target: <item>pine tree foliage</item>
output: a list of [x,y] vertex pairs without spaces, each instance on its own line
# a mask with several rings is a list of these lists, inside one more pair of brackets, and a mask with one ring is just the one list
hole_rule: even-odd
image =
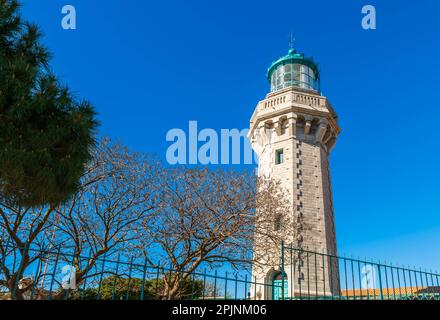
[[95,132],[97,125],[95,112],[89,102],[78,100],[69,90],[59,82],[49,68],[50,55],[47,49],[40,43],[41,34],[37,26],[24,21],[20,15],[20,6],[17,0],[0,0],[0,195],[4,198],[12,200],[26,206],[35,206],[66,201],[77,188],[85,165],[90,158],[90,151],[95,141]]

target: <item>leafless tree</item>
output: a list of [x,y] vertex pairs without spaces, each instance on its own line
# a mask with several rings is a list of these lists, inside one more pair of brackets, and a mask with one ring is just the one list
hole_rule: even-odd
[[7,199],[1,199],[0,204],[0,275],[0,287],[6,287],[13,299],[23,299],[23,294],[29,288],[19,284],[23,278],[27,268],[42,257],[42,253],[50,246],[49,237],[54,218],[55,205],[50,205],[46,207],[30,208],[18,206],[15,202]]
[[[291,209],[285,193],[278,182],[268,179],[259,179],[249,172],[243,172],[201,169],[191,169],[179,167],[168,169],[157,183],[160,185],[160,207],[156,211],[155,218],[143,221],[143,230],[140,234],[139,247],[144,250],[150,265],[160,268],[167,268],[175,270],[164,277],[164,288],[161,294],[163,299],[179,299],[179,286],[201,265],[213,266],[226,263],[236,268],[243,268],[258,260],[252,251],[254,239],[258,234],[265,235],[267,247],[279,246],[281,232],[274,232],[274,224],[277,218],[288,216]],[[283,228],[288,228],[293,219],[286,219]]]
[[[62,206],[58,212],[61,217],[59,227],[60,238],[65,241],[64,247],[72,247],[73,258],[69,257],[73,262],[76,272],[76,286],[81,285],[86,279],[95,277],[103,271],[97,268],[97,262],[105,263],[104,259],[110,254],[117,252],[128,252],[134,248],[133,241],[137,239],[139,220],[148,221],[152,216],[153,211],[158,205],[159,200],[156,187],[157,175],[161,172],[159,164],[153,159],[139,153],[132,152],[120,144],[111,143],[108,139],[104,139],[94,151],[94,160],[90,164],[83,179],[81,190],[74,196],[70,202]],[[87,260],[80,258],[87,256]]]
[[[50,294],[54,299],[65,297],[73,291],[60,289],[61,281],[59,277],[55,277],[57,260],[75,267],[75,284],[78,288],[87,281],[92,282],[106,273],[111,275],[112,263],[103,264],[105,259],[118,253],[145,259],[149,267],[165,270],[158,298],[167,299],[182,298],[180,285],[188,282],[192,273],[202,266],[214,267],[225,263],[238,270],[264,260],[258,255],[278,249],[283,234],[289,233],[294,223],[291,213],[291,206],[279,182],[268,179],[259,179],[251,172],[215,170],[204,168],[168,167],[145,155],[132,152],[119,144],[103,139],[93,151],[93,158],[81,180],[81,189],[67,202],[60,205],[52,205],[42,208],[23,208],[12,205],[4,201],[0,203],[0,285],[15,293],[13,298],[24,299],[32,286],[38,297],[44,299]],[[37,261],[40,265],[39,272],[34,279],[25,276],[27,268]],[[267,250],[253,251],[254,241],[263,241]],[[4,241],[9,241],[12,246],[7,247]],[[44,284],[51,283],[50,289]]]
[[[48,274],[48,269],[55,266],[55,260],[59,260],[75,267],[76,273],[76,287],[88,279],[103,271],[96,266],[108,254],[133,248],[132,240],[137,239],[138,220],[148,221],[149,214],[157,205],[158,197],[154,187],[159,168],[153,159],[138,153],[131,152],[120,144],[113,143],[108,139],[103,139],[93,151],[93,159],[87,166],[85,173],[81,180],[81,188],[69,201],[61,205],[44,208],[23,208],[5,203],[0,203],[0,264],[1,268],[0,286],[6,287],[18,299],[23,299],[23,293],[30,288],[22,285],[22,289],[18,288],[26,269],[39,258],[42,263],[41,271],[32,282],[41,298],[53,293],[45,289],[45,282],[56,282],[54,288],[61,286],[60,279]],[[63,297],[66,293],[61,289],[53,298]],[[61,255],[55,253],[61,248]],[[36,252],[34,256],[29,252]],[[5,245],[8,240],[9,246]]]

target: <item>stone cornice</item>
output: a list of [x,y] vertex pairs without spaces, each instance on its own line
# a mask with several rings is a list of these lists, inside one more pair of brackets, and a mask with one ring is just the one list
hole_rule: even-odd
[[[323,117],[327,119],[330,126],[338,136],[341,130],[337,122],[337,118],[335,118],[332,112],[326,107],[312,107],[308,105],[300,104],[293,101],[289,101],[278,106],[274,107],[270,107],[265,110],[258,110],[258,106],[269,100],[264,100],[260,102],[251,119],[250,126],[250,135],[252,135],[254,130],[258,127],[260,122],[287,115],[290,113],[301,114],[319,117]],[[325,99],[325,98],[321,96],[321,99]]]

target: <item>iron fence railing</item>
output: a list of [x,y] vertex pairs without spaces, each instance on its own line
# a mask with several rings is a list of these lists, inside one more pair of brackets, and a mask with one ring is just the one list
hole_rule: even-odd
[[[97,257],[90,268],[86,268],[92,259],[92,255],[78,256],[66,248],[58,247],[48,251],[29,248],[19,248],[4,244],[0,253],[0,299],[50,300],[55,299],[102,300],[149,300],[154,299],[211,300],[232,299],[237,300],[260,299],[257,289],[273,293],[264,299],[301,300],[420,300],[440,300],[440,274],[430,271],[371,261],[337,256],[282,245],[280,259],[281,280],[261,280],[246,271],[239,272],[224,268],[213,269],[205,268],[189,273],[171,268],[150,266],[144,258],[132,254],[121,253]],[[21,250],[29,250],[32,260],[23,271],[20,256]],[[174,283],[178,283],[174,295],[169,295],[171,279],[175,279]],[[73,266],[81,266],[84,273],[79,275]],[[13,274],[21,274],[20,278],[13,278]],[[77,281],[76,276],[80,276],[81,280]]]
[[[284,281],[289,284],[288,294],[282,293],[283,299],[367,300],[440,300],[440,275],[436,272],[408,267],[401,265],[376,262],[372,260],[344,257],[313,251],[295,248],[291,245],[286,247],[283,243],[281,251],[281,269],[284,270],[282,280],[282,291],[286,291]],[[295,280],[289,282],[289,276]]]

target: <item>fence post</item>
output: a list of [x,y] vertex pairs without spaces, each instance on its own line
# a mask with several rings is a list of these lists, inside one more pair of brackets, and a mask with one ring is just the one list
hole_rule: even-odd
[[54,268],[53,274],[52,277],[49,291],[49,295],[48,299],[50,300],[52,299],[52,295],[53,283],[55,279],[57,266],[58,264],[59,256],[61,251],[61,247],[59,245],[58,249],[55,263]]
[[133,253],[130,260],[129,273],[129,277],[127,281],[127,288],[126,297],[126,301],[128,301],[130,297],[130,291],[131,279],[133,263],[133,257],[134,259]]
[[144,291],[146,274],[147,266],[147,261],[148,259],[146,254],[145,258],[143,272],[142,284],[141,293],[141,300],[144,300]]
[[357,300],[357,298],[355,282],[354,266],[353,264],[354,260],[353,256],[351,256],[350,261],[351,269],[352,281],[352,285],[351,285],[353,289],[354,300]]
[[238,275],[239,274],[235,273],[235,280],[234,295],[234,299],[237,300],[238,296]]
[[348,292],[348,284],[347,267],[347,260],[346,255],[345,253],[343,258],[344,264],[344,277],[345,281],[344,284],[345,282],[346,297],[349,301],[350,297],[348,294],[349,290]]
[[298,276],[299,282],[298,280],[299,286],[299,299],[302,300],[302,257],[301,252],[302,254],[302,248],[303,247],[299,246],[298,251]]
[[[440,287],[439,280],[439,275],[437,271],[435,271],[435,275],[436,279],[437,287]],[[436,300],[440,300],[440,292],[437,292],[436,296]]]
[[[83,288],[80,294],[81,296],[81,300],[85,299],[84,298],[84,293],[86,289],[87,279],[87,274],[85,274],[83,286]],[[87,259],[86,261],[87,265],[89,264],[90,260],[92,257],[92,250],[90,247],[89,252],[89,254]]]
[[155,292],[156,297],[158,297],[159,291],[159,275],[161,267],[160,266],[160,262],[159,260],[157,264],[156,275]]
[[206,292],[206,269],[205,267],[203,274],[203,290],[202,299],[205,300]]
[[417,271],[415,265],[413,269],[414,273],[414,277],[416,289],[416,294],[418,297],[420,289],[419,288],[417,278]]
[[[96,300],[100,300],[101,289],[103,277],[105,264],[107,253],[105,253],[103,259],[101,271],[100,277],[98,291]],[[99,257],[95,258],[98,259],[98,258]]]
[[228,276],[228,272],[225,272],[225,287],[224,298],[226,301],[227,297],[227,290]]
[[[335,298],[335,290],[333,280],[333,266],[332,255],[327,256],[327,257],[329,260],[329,268],[330,286],[329,291],[330,289],[331,299],[334,300]],[[338,290],[339,296],[340,294],[340,284]],[[340,281],[340,277],[337,272],[337,276],[339,279]],[[336,262],[337,263],[338,263],[337,259]],[[337,269],[336,272],[338,271]],[[336,285],[338,285],[337,283]]]
[[282,294],[282,300],[284,300],[285,294],[284,285],[285,281],[284,264],[284,241],[282,241],[281,246],[281,266],[282,284],[281,292]]
[[423,279],[423,272],[421,267],[419,267],[419,272],[420,276],[421,284],[422,297],[424,298],[426,297],[424,288]]
[[244,295],[244,300],[247,300],[247,281],[248,283],[247,276],[249,275],[245,274],[245,284],[244,293],[245,297]]
[[402,297],[402,289],[400,279],[400,269],[398,263],[397,265],[397,276],[399,291],[399,296],[400,296],[399,298],[401,301]]
[[413,288],[411,273],[411,270],[409,265],[407,268],[409,276],[410,288],[411,296],[413,296],[414,295]]
[[323,272],[323,299],[326,300],[326,285],[325,280],[326,282],[325,267],[325,259],[324,250],[321,255],[322,260]]
[[290,299],[288,300],[293,300],[295,295],[294,290],[295,269],[295,265],[293,249],[293,244],[291,241],[290,246],[290,251],[289,249],[290,257],[290,292],[291,290]]
[[393,290],[393,297],[395,301],[396,299],[396,291],[394,277],[394,269],[392,263],[390,263],[391,273],[391,278]]
[[192,275],[191,290],[191,300],[194,300],[195,283],[195,274],[193,271]]
[[215,270],[214,277],[214,289],[213,300],[216,300],[217,288],[217,270]]
[[[362,282],[361,267],[361,263],[359,255],[357,258],[357,264],[358,274],[359,282],[360,296],[360,300],[364,300],[363,295]],[[367,295],[368,293],[368,287],[367,289]]]
[[379,284],[380,292],[380,299],[383,300],[383,294],[382,290],[383,292],[382,282],[381,269],[380,260],[378,264],[377,263],[378,269]]
[[317,261],[317,250],[315,247],[314,258],[314,262],[315,266],[314,270],[315,282],[315,299],[319,298],[318,297],[318,278]]
[[385,276],[386,292],[388,301],[389,299],[389,288],[388,277],[388,273],[387,268],[386,261],[384,261],[384,266]]
[[310,298],[310,271],[309,254],[309,250],[307,246],[306,248],[306,258],[307,262],[306,267],[307,265],[307,296],[309,300]]
[[119,271],[120,257],[120,253],[118,253],[118,256],[116,264],[116,269],[113,283],[112,294],[112,300],[115,300],[116,293],[116,289],[117,281],[119,277]]

